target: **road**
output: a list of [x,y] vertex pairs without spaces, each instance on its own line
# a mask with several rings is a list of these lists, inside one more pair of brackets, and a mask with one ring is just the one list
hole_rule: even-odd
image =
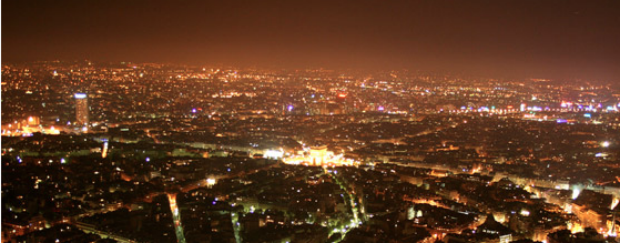
[[119,242],[124,243],[136,243],[137,241],[132,240],[128,238],[114,234],[115,233],[101,231],[94,228],[94,226],[78,222],[75,222],[72,224],[81,230],[88,233],[93,233],[98,235],[105,239],[106,238],[113,239]]

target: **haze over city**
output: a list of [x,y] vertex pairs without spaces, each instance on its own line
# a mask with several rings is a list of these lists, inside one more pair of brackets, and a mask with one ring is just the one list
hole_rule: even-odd
[[58,60],[130,61],[137,62],[168,62],[199,65],[214,64],[296,68],[355,68],[388,69],[402,68],[431,71],[462,72],[486,75],[538,78],[600,79],[614,81],[620,73],[620,30],[620,3],[613,1],[392,1],[388,4],[376,1],[187,1],[181,3],[161,1],[7,1],[3,3],[3,59],[7,61]]

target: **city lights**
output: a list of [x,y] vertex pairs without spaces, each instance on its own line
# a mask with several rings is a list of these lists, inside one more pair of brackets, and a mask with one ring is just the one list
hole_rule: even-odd
[[605,142],[601,142],[601,147],[606,148],[610,146],[610,142],[608,141],[603,141]]
[[216,180],[215,178],[207,178],[206,181],[207,186],[211,187],[211,186],[215,185],[217,181]]
[[619,1],[522,2],[465,0],[456,5],[442,1],[331,2],[297,1],[275,4],[269,1],[239,2],[214,1],[150,2],[85,1],[75,5],[64,0],[38,1],[4,1],[1,83],[2,242],[282,242],[470,242],[617,242],[620,228],[620,85]]

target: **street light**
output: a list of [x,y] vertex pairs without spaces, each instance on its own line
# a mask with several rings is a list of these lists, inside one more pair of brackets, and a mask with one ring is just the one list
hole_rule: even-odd
[[601,147],[606,148],[610,146],[610,142],[609,141],[605,141],[601,143]]

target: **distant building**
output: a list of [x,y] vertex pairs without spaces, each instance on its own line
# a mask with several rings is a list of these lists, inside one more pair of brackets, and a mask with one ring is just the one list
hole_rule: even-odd
[[493,215],[487,215],[485,222],[481,225],[477,227],[476,231],[478,231],[484,233],[493,235],[497,235],[498,238],[499,236],[499,243],[507,243],[511,241],[512,241],[512,230],[498,222],[496,220]]
[[312,146],[310,152],[310,158],[312,158],[311,164],[314,165],[324,165],[322,164],[326,161],[327,153],[327,146],[325,145],[321,145],[319,146]]
[[83,126],[88,126],[89,124],[89,110],[88,103],[87,94],[83,93],[76,93],[75,92],[74,97],[76,101],[75,107],[76,109],[76,123]]

